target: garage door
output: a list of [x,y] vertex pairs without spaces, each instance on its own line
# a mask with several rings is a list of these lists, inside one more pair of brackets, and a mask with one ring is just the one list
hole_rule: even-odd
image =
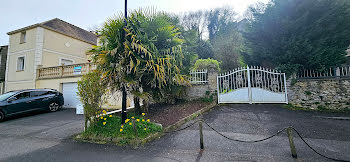
[[74,108],[77,106],[75,105],[81,104],[79,97],[77,94],[78,91],[77,86],[78,88],[77,83],[63,83],[63,92],[64,102],[64,106],[62,107],[69,108]]

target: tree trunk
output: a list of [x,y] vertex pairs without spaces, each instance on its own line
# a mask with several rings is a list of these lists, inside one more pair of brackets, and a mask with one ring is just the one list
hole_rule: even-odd
[[122,114],[121,112],[122,116],[122,119],[121,124],[124,124],[126,119],[127,119],[126,109],[127,95],[125,87],[123,85],[122,90]]
[[146,99],[144,99],[143,102],[143,112],[148,113],[149,103],[150,102]]
[[85,121],[84,125],[85,123],[84,130],[85,131],[86,131],[88,127],[88,118],[85,114]]
[[137,115],[141,115],[142,113],[142,111],[140,105],[140,101],[139,97],[135,96],[134,97],[135,114]]

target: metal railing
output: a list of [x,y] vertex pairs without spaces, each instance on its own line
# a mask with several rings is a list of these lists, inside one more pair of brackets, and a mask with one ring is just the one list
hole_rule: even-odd
[[347,66],[333,67],[323,71],[319,71],[312,69],[305,69],[301,71],[297,74],[297,78],[300,79],[315,79],[332,78],[345,78],[350,77],[350,65]]
[[204,84],[208,83],[208,73],[207,69],[203,69],[201,70],[194,70],[190,71],[190,75],[191,77],[190,76],[191,81],[190,79],[191,84]]
[[81,64],[75,64],[63,66],[48,67],[42,68],[38,68],[37,71],[37,79],[50,79],[59,78],[70,77],[81,76],[90,72],[96,69],[96,65],[95,65],[91,63],[83,63]]

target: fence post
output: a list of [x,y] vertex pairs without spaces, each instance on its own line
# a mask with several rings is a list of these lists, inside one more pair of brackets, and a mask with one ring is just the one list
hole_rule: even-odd
[[249,66],[247,64],[247,70],[246,68],[247,74],[248,86],[248,90],[249,104],[252,104],[252,96],[251,87],[250,72]]
[[292,156],[293,158],[297,158],[297,155],[294,143],[292,132],[292,128],[290,127],[288,127],[287,130],[288,137],[291,150]]
[[335,68],[335,73],[337,78],[340,77],[341,73],[340,72],[340,68],[338,67]]
[[199,123],[200,139],[200,149],[203,150],[204,149],[203,136],[202,122],[202,120],[200,120]]

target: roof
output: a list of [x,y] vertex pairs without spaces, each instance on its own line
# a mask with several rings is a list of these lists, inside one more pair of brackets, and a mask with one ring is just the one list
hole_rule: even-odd
[[97,41],[97,36],[93,33],[85,30],[74,25],[64,21],[57,18],[54,19],[33,25],[32,25],[19,29],[6,33],[9,35],[37,27],[42,27],[59,33],[64,35],[69,36],[74,38],[91,44],[96,45]]

